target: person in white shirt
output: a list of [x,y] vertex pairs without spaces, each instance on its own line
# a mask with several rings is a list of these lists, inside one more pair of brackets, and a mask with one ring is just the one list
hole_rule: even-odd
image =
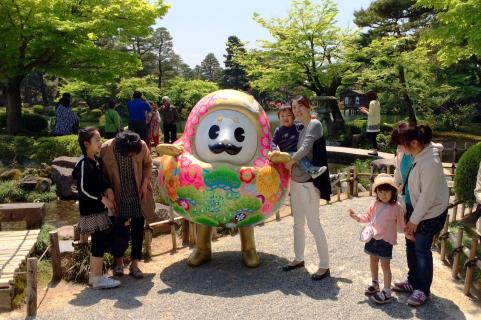
[[368,116],[367,129],[366,128],[367,135],[370,140],[372,144],[374,149],[369,155],[376,156],[378,155],[377,151],[378,147],[376,138],[380,131],[380,119],[381,121],[380,112],[380,104],[376,92],[371,90],[366,93],[367,97],[369,101],[369,108],[361,107],[360,111]]

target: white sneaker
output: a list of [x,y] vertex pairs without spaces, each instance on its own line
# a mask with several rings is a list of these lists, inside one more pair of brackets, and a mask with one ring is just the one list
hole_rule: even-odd
[[315,179],[324,173],[327,169],[327,167],[326,166],[322,166],[318,171],[311,174],[312,179]]
[[101,275],[103,276],[92,277],[89,281],[90,282],[93,289],[106,289],[115,288],[121,285],[121,281],[115,280],[105,275]]

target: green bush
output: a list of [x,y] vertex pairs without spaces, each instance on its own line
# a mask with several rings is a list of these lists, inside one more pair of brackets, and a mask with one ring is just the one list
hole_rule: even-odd
[[36,114],[32,114],[22,113],[20,123],[20,127],[22,131],[37,133],[41,132],[47,129],[48,127],[48,121],[42,116]]
[[38,114],[40,115],[44,113],[44,107],[41,105],[35,105],[32,107],[33,113]]
[[50,241],[49,240],[49,232],[55,230],[56,228],[52,225],[48,224],[44,224],[41,228],[40,232],[37,239],[36,246],[36,253],[37,255],[41,255],[49,245]]
[[24,190],[19,186],[19,182],[15,180],[0,182],[0,203],[25,202],[48,202],[56,199],[57,197],[55,192],[55,188],[53,186],[48,192],[42,193],[35,191],[28,191]]
[[7,126],[7,116],[5,112],[0,112],[0,129],[6,128]]
[[378,149],[383,152],[392,153],[394,153],[396,149],[396,147],[395,146],[391,144],[391,136],[392,135],[388,134],[379,133],[376,138],[376,140],[378,144]]
[[455,176],[455,192],[460,202],[464,202],[472,205],[475,201],[474,194],[474,190],[476,183],[477,174],[481,159],[481,142],[469,148],[461,157],[458,163]]
[[102,110],[98,109],[91,109],[88,113],[88,115],[92,115],[91,116],[97,119],[101,117],[103,113]]

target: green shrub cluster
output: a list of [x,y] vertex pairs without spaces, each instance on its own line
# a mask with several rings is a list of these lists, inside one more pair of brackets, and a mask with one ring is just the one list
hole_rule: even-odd
[[27,160],[32,160],[40,163],[42,162],[49,163],[56,157],[64,155],[65,156],[79,156],[81,153],[77,140],[79,138],[75,135],[52,137],[41,137],[36,139],[26,136],[18,136],[0,135],[0,157],[0,161],[8,163],[14,161],[21,163]]
[[[22,113],[20,121],[20,131],[24,133],[39,133],[46,130],[48,127],[48,122],[45,117],[37,114],[31,113]],[[0,129],[6,129],[7,125],[7,117],[6,113],[0,111]]]
[[24,190],[19,186],[19,182],[15,180],[0,182],[0,203],[25,202],[47,202],[57,199],[54,186],[51,187],[50,191],[42,193],[37,191],[28,191]]
[[455,192],[459,201],[471,204],[475,203],[474,191],[473,193],[476,183],[477,174],[481,159],[481,142],[469,148],[461,157],[458,163],[455,176]]

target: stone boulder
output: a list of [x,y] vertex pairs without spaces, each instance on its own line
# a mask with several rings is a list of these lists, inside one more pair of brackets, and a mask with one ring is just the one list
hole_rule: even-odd
[[19,183],[20,188],[24,189],[25,190],[30,190],[30,191],[35,189],[37,185],[37,178],[33,176],[28,175],[23,178],[22,179]]
[[18,169],[11,169],[4,172],[0,175],[0,180],[2,181],[17,180],[21,179],[22,175],[22,172]]
[[51,176],[52,180],[56,185],[57,192],[58,196],[62,199],[74,199],[78,198],[78,195],[72,174],[73,168],[69,168],[57,165],[52,165],[52,172]]
[[38,192],[45,192],[49,191],[52,184],[52,180],[48,178],[38,178],[37,181],[36,187],[35,187]]
[[67,168],[74,169],[76,164],[79,160],[81,158],[77,157],[71,157],[65,156],[61,156],[54,159],[51,164],[53,167],[53,165]]

